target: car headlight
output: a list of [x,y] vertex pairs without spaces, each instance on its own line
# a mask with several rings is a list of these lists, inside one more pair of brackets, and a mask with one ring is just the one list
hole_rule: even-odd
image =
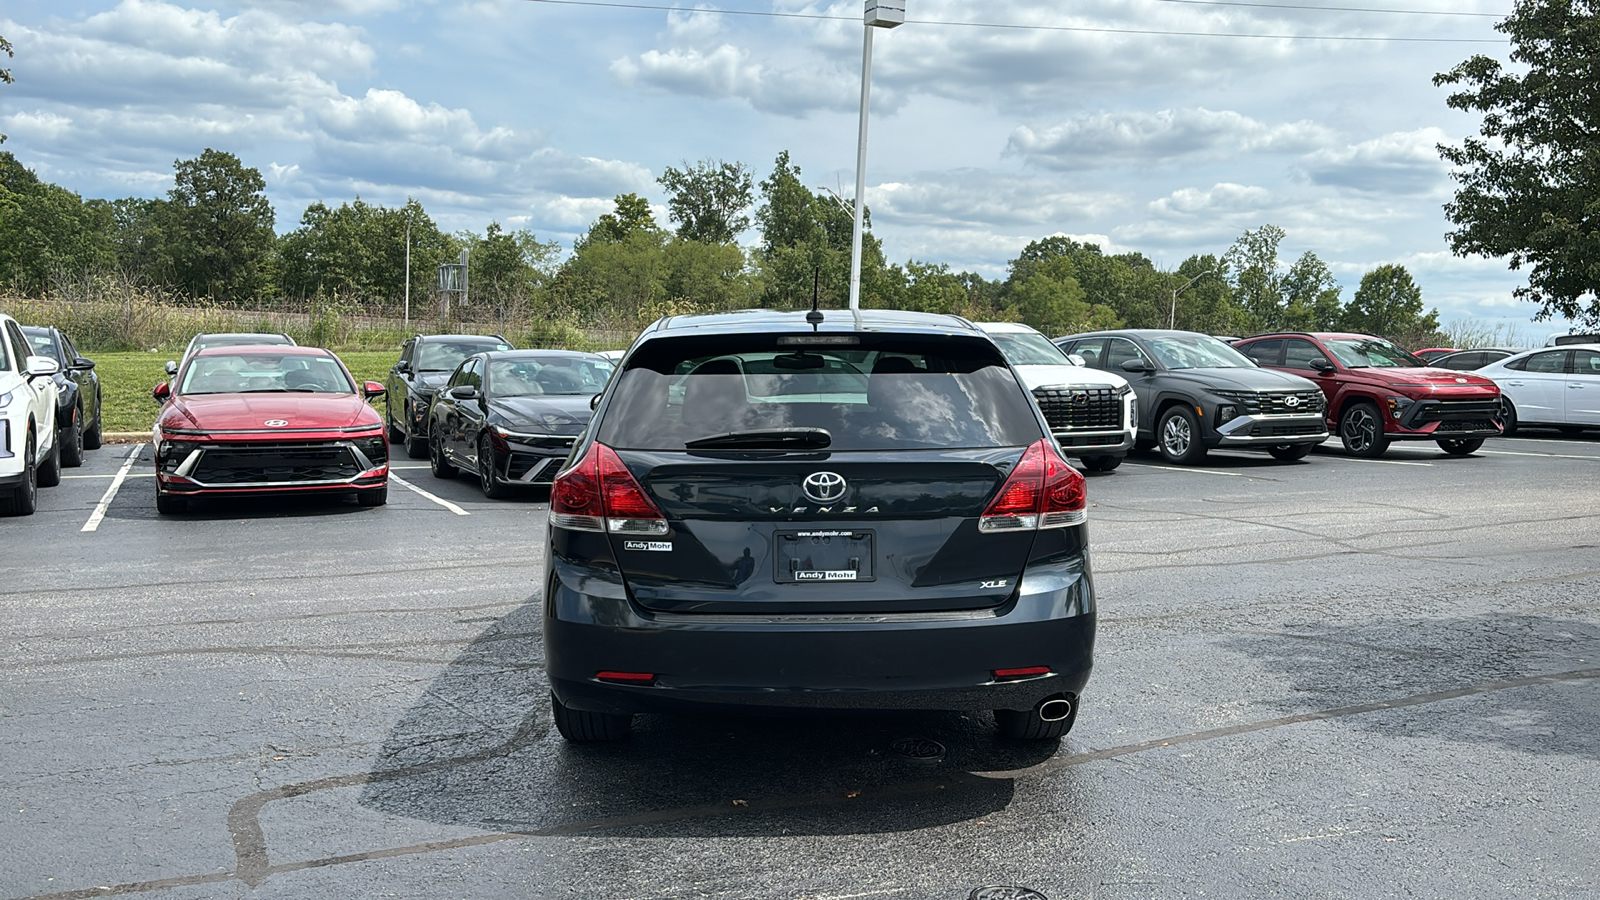
[[0,392],[0,409],[5,409],[12,402],[13,392],[8,391],[6,392]]
[[1115,389],[1115,395],[1120,398],[1125,397],[1134,392],[1130,384],[1123,384]]
[[1230,421],[1238,415],[1236,407],[1229,404],[1218,405],[1216,415],[1218,424],[1220,425]]
[[160,470],[167,473],[175,471],[189,456],[192,452],[204,446],[201,442],[169,440],[161,443],[157,452],[157,460]]

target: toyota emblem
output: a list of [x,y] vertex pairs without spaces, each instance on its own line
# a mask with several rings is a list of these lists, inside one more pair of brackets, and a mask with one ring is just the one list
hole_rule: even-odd
[[806,477],[802,483],[802,491],[807,498],[815,502],[826,504],[839,500],[845,495],[847,483],[843,477],[834,472],[816,472]]
[[1301,402],[1300,398],[1298,396],[1290,395],[1285,398],[1285,405],[1291,408],[1298,407]]
[[287,420],[277,419],[273,419],[267,420],[262,424],[267,427],[284,427],[289,424]]

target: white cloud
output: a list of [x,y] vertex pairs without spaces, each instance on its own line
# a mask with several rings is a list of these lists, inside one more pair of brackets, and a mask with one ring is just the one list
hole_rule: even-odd
[[1248,153],[1305,153],[1330,139],[1329,129],[1307,120],[1270,126],[1235,111],[1215,111],[1197,108],[1155,112],[1089,112],[1048,128],[1017,127],[1008,141],[1007,151],[1048,168],[1064,170],[1110,167],[1144,166],[1193,158],[1216,159]]
[[1439,127],[1427,127],[1413,131],[1393,133],[1342,148],[1317,151],[1306,158],[1303,165],[1311,181],[1316,184],[1363,192],[1394,194],[1419,194],[1438,193],[1449,189],[1448,169],[1436,150],[1438,144],[1450,142],[1448,135]]

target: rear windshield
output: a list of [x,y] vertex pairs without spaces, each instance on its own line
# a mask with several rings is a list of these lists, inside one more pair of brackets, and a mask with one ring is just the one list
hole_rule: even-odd
[[443,342],[426,342],[421,345],[417,367],[421,372],[450,372],[469,356],[486,351],[502,351],[514,349],[509,344],[497,341],[445,341]]
[[1071,364],[1062,350],[1040,334],[1033,333],[1001,332],[990,335],[1014,365],[1049,365],[1058,366]]
[[621,374],[598,433],[598,440],[618,449],[683,450],[686,443],[717,435],[778,429],[819,428],[828,431],[830,451],[948,448],[953,449],[1022,446],[1042,438],[1033,405],[992,343],[982,338],[860,335],[857,346],[779,347],[775,335],[655,340],[639,349]]

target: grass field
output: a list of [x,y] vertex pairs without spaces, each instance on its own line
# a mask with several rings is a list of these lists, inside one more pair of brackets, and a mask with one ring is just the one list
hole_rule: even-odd
[[[101,385],[104,408],[103,415],[103,430],[107,432],[149,432],[159,407],[151,395],[152,387],[166,379],[164,364],[174,356],[170,353],[126,352],[98,352],[89,354],[95,362]],[[398,357],[398,351],[353,351],[338,354],[358,380],[382,381]]]

